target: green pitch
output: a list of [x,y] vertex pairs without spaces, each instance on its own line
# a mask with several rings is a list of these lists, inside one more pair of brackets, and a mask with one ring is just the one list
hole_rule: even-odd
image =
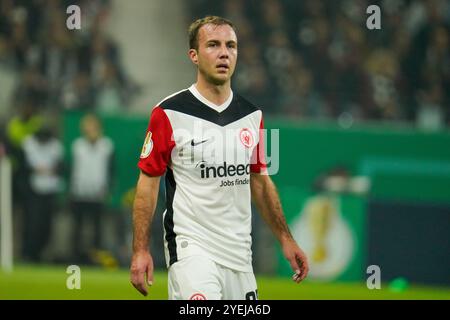
[[[81,267],[81,290],[70,290],[65,286],[68,275],[64,266],[17,266],[10,275],[0,271],[0,299],[127,299],[167,299],[167,274],[163,272],[156,272],[154,284],[150,290],[148,297],[141,296],[132,286],[129,281],[129,275],[127,270],[110,270],[88,267]],[[441,299],[450,300],[450,288],[439,288],[410,286],[401,292],[394,292],[388,289],[388,285],[383,283],[381,290],[368,290],[364,284],[325,283],[305,282],[298,285],[287,279],[257,276],[259,297],[266,300],[279,299],[283,300],[330,299]]]

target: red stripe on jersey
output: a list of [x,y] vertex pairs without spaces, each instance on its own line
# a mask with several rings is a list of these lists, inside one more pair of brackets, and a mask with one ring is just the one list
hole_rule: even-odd
[[175,144],[173,137],[173,131],[169,120],[165,112],[161,107],[158,106],[153,109],[150,119],[147,134],[151,131],[151,141],[152,145],[150,153],[145,157],[141,158],[138,163],[138,166],[142,171],[151,176],[161,176],[165,173],[166,169],[170,162],[172,149],[174,148]]
[[264,155],[265,155],[264,136],[263,132],[264,126],[263,119],[261,115],[261,119],[259,133],[259,140],[258,145],[254,148],[253,153],[251,159],[250,171],[253,173],[260,173],[264,171],[267,167],[267,166]]

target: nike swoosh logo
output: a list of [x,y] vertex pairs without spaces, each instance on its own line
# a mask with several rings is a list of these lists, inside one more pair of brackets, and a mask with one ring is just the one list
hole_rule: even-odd
[[199,142],[195,142],[193,138],[191,141],[191,146],[196,146],[201,144],[209,140],[209,139],[204,140]]

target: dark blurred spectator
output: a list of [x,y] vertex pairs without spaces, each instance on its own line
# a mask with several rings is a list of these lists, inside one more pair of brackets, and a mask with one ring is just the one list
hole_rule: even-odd
[[23,68],[26,64],[27,60],[27,54],[30,47],[30,40],[28,36],[26,21],[26,12],[24,8],[16,8],[13,13],[10,26],[10,33],[12,49],[16,57],[19,68]]
[[125,99],[124,98],[124,89],[121,84],[116,66],[112,62],[107,61],[104,66],[102,70],[102,75],[97,84],[96,89],[96,93],[95,106],[99,112],[110,113],[118,112],[123,108]]
[[18,78],[15,69],[15,58],[13,53],[11,47],[9,40],[0,32],[0,96],[0,117],[7,116],[9,107],[11,101],[16,87],[18,82]]
[[[82,118],[81,123],[81,128],[82,136],[76,139],[72,144],[71,157],[72,162],[70,195],[71,197],[71,210],[74,220],[74,230],[72,239],[73,251],[75,262],[86,263],[92,262],[92,255],[102,248],[102,219],[111,189],[113,173],[114,147],[112,140],[103,135],[101,122],[96,116],[89,114]],[[86,230],[91,231],[91,236],[85,237]],[[91,226],[94,230],[88,230]]]
[[442,86],[440,82],[436,82],[434,83],[430,83],[428,87],[423,90],[419,92],[419,98],[418,96],[419,103],[416,118],[417,126],[422,129],[429,130],[438,130],[444,128],[445,124],[445,115],[444,111],[443,102],[444,95]]
[[[42,76],[48,93],[47,105],[53,107],[58,107],[57,104],[59,98],[61,87],[70,76],[75,63],[74,57],[72,53],[74,51],[71,43],[71,39],[67,33],[66,29],[59,28],[51,30],[45,44],[41,46],[37,52],[37,63],[39,68],[39,72]],[[62,18],[58,18],[59,21]]]
[[326,119],[331,117],[330,111],[327,104],[316,91],[314,87],[314,80],[311,72],[307,69],[303,69],[301,70],[296,70],[292,72],[292,77],[286,91],[282,96],[280,108],[284,111],[283,113],[293,119],[305,118],[318,119]]
[[84,61],[86,62],[80,64],[88,66],[94,85],[98,84],[103,76],[104,69],[108,63],[118,64],[118,49],[114,42],[101,33],[99,33],[94,35],[89,50],[88,55],[89,53],[88,61]]
[[89,75],[85,72],[78,72],[75,76],[63,90],[62,99],[62,104],[65,109],[76,109],[86,111],[91,111],[95,109],[95,92],[89,79]]
[[369,56],[366,63],[366,70],[369,83],[369,95],[367,98],[365,111],[368,118],[377,119],[383,119],[400,120],[404,114],[401,105],[400,94],[398,85],[399,77],[399,64],[391,50],[383,49],[375,49]]
[[25,162],[29,172],[29,182],[30,190],[26,197],[26,207],[23,223],[24,227],[23,232],[23,257],[26,261],[39,262],[43,260],[43,251],[48,244],[52,233],[52,222],[57,209],[57,196],[62,190],[62,180],[63,148],[62,144],[54,135],[51,129],[47,127],[43,127],[37,132],[26,139],[23,144],[23,148],[25,156]]
[[271,85],[269,76],[262,60],[262,53],[259,47],[255,45],[243,45],[240,55],[239,67],[236,73],[235,80],[236,78],[236,86],[238,86],[243,94],[250,99],[252,99],[265,110],[264,111],[272,114],[277,112],[276,106],[274,105],[275,101],[275,90]]
[[6,141],[8,149],[12,159],[13,169],[13,189],[14,203],[21,207],[23,206],[25,196],[29,193],[28,175],[28,171],[25,165],[23,149],[22,146],[26,138],[34,134],[41,129],[43,123],[43,119],[41,115],[37,114],[35,105],[33,101],[30,97],[25,97],[19,104],[19,114],[10,119],[6,127]]
[[42,75],[36,67],[30,67],[24,69],[21,73],[19,80],[19,84],[15,90],[14,95],[14,99],[27,99],[31,102],[38,108],[43,109],[48,97],[47,83]]

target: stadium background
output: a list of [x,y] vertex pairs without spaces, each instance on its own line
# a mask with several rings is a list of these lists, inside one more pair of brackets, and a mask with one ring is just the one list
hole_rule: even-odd
[[[28,214],[19,190],[14,188],[13,227],[14,271],[0,271],[0,299],[32,298],[71,299],[139,299],[129,282],[126,269],[129,264],[131,238],[130,209],[137,173],[136,161],[140,152],[151,107],[165,96],[194,82],[195,71],[187,57],[187,27],[193,19],[209,14],[223,15],[237,25],[240,55],[233,88],[262,107],[266,117],[266,127],[280,130],[280,170],[273,178],[279,190],[286,216],[294,235],[305,248],[312,264],[310,279],[298,287],[289,281],[290,271],[269,231],[255,212],[253,224],[254,268],[258,278],[260,297],[268,299],[450,299],[450,45],[449,41],[450,1],[313,1],[275,0],[253,1],[154,0],[110,1],[0,1],[0,158],[12,160],[14,185],[28,180],[20,174],[23,167],[22,141],[41,127],[51,127],[64,145],[64,179],[67,185],[58,196],[58,210],[50,221],[51,240],[36,261],[23,256],[23,226]],[[68,189],[71,163],[70,145],[79,134],[79,119],[88,112],[96,112],[103,122],[104,132],[116,144],[114,182],[104,218],[102,248],[82,265],[82,290],[66,290],[66,266],[73,264],[70,237],[74,226],[68,204]],[[166,283],[162,250],[161,214],[165,206],[162,192],[152,228],[152,250],[159,273],[150,298],[166,299]],[[365,9],[372,3],[381,7],[381,30],[367,30]],[[66,8],[72,4],[81,6],[82,30],[68,30]],[[379,265],[381,272],[382,290],[368,290],[365,284],[369,265]],[[32,112],[25,121],[24,112]]]

